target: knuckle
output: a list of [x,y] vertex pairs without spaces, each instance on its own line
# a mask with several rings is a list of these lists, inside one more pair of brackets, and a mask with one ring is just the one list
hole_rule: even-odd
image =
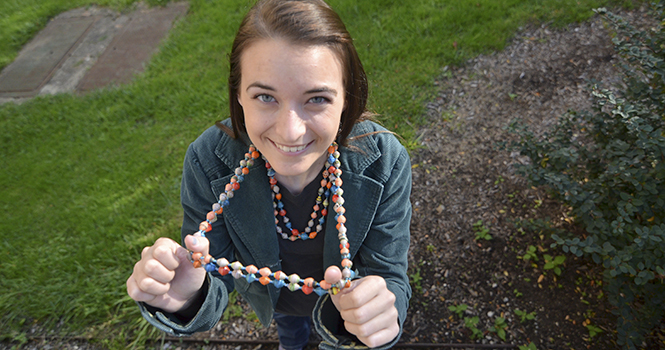
[[153,255],[154,257],[159,259],[167,256],[171,251],[168,246],[162,245],[160,245],[155,247]]
[[154,276],[160,270],[161,264],[157,261],[153,259],[146,261],[144,265],[144,270],[147,276]]

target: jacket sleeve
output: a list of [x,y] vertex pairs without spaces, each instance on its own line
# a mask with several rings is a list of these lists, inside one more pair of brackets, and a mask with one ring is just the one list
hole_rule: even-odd
[[[401,332],[393,340],[378,349],[391,348],[400,338],[407,312],[409,301],[412,293],[407,273],[410,235],[411,205],[410,201],[411,183],[411,169],[410,160],[407,152],[391,134],[382,134],[382,156],[377,167],[381,169],[381,173],[388,174],[374,219],[366,236],[354,260],[358,260],[358,271],[361,276],[377,275],[384,278],[388,288],[396,297],[395,303]],[[331,330],[336,325],[328,326],[323,323],[331,324],[332,314],[336,310],[326,294],[319,300],[313,314],[315,326],[324,339],[321,348],[325,349],[348,348],[363,348],[362,344],[355,343],[343,335],[337,336],[332,334],[344,334],[343,326],[338,328],[337,332]],[[370,168],[368,172],[379,171]],[[367,176],[376,178],[376,174]]]
[[[149,306],[143,303],[139,303],[140,310],[144,318],[159,329],[175,336],[184,336],[211,329],[220,319],[228,303],[228,295],[233,289],[233,282],[229,276],[222,277],[217,271],[207,274],[204,290],[205,298],[201,307],[193,318],[188,321],[181,320],[177,316]],[[182,239],[198,231],[199,223],[204,220],[213,203],[217,201],[211,187],[211,180],[207,174],[212,172],[201,163],[197,154],[197,141],[188,147],[184,162],[181,189],[181,202],[184,212],[182,231]],[[221,216],[206,235],[210,241],[211,255],[232,257],[232,248]],[[219,169],[211,173],[218,173]]]

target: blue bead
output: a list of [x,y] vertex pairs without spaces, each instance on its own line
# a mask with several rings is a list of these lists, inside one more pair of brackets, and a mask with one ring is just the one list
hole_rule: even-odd
[[254,274],[247,274],[245,277],[248,282],[251,283],[257,280]]
[[335,159],[333,155],[329,155],[328,160],[328,162],[332,165],[335,161]]
[[243,182],[244,178],[244,176],[242,175],[237,175],[237,181],[238,183]]
[[227,207],[231,204],[230,203],[228,199],[224,201],[222,205],[224,206],[222,207]]
[[283,209],[284,205],[282,202],[283,201],[278,201],[277,206],[279,209]]
[[314,291],[317,295],[321,296],[327,293],[328,292],[320,287],[316,287],[314,290]]
[[281,288],[285,286],[286,286],[286,282],[285,284],[282,280],[273,280],[271,281],[276,288]]
[[319,222],[322,226],[325,222],[325,217],[321,217],[319,220]]
[[306,240],[310,238],[309,237],[306,233],[302,233],[300,236],[302,240]]
[[288,223],[285,223],[286,228],[290,230],[292,229],[292,225],[291,222],[286,222]]
[[208,272],[212,272],[216,270],[218,270],[217,269],[216,265],[212,263],[209,263],[205,265],[205,270]]
[[276,171],[275,173],[274,169],[270,168],[272,169],[270,169],[267,171],[267,175],[271,177],[275,175]]

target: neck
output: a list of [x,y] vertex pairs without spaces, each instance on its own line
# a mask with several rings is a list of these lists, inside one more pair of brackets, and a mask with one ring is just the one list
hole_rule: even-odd
[[299,195],[307,185],[314,181],[322,170],[327,156],[327,154],[320,158],[317,162],[313,164],[309,171],[303,174],[295,176],[283,176],[276,172],[274,178],[279,182],[281,186],[287,189],[291,194],[295,195]]

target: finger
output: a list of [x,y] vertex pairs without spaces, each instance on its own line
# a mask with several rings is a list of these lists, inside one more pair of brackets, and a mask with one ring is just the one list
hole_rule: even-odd
[[170,239],[159,239],[152,248],[152,257],[155,259],[168,270],[173,271],[179,267],[180,262],[176,256],[176,253],[179,247],[181,246],[174,241]]
[[[151,278],[163,284],[171,282],[175,276],[175,268],[177,268],[179,264],[176,260],[174,263],[175,258],[171,252],[164,259],[168,260],[168,263],[163,263],[158,259],[147,259],[141,261],[142,266],[141,268],[146,277],[147,278]],[[170,267],[167,265],[171,265]]]
[[150,249],[151,248],[152,248],[151,246],[147,246],[143,248],[141,254],[141,258],[143,259],[148,253]]
[[[345,321],[345,329],[359,337],[368,337],[384,329],[388,328],[397,322],[398,318],[396,307],[392,306],[391,307],[384,309],[379,312],[374,312],[375,308],[368,309],[369,312],[365,312],[359,317],[342,317]],[[365,317],[371,315],[376,315],[369,319]]]
[[395,322],[388,327],[373,333],[366,336],[357,336],[359,340],[369,347],[372,348],[381,346],[386,344],[394,339],[399,333],[399,326],[397,322]]
[[336,266],[332,265],[326,269],[324,276],[324,280],[332,285],[332,284],[336,284],[342,278],[342,274],[340,269]]
[[201,252],[205,257],[209,252],[209,243],[208,239],[199,235],[189,235],[185,237],[184,241],[187,248],[188,249],[194,252]]
[[394,306],[395,298],[393,293],[386,289],[381,291],[370,298],[365,298],[369,293],[362,289],[362,284],[368,284],[361,282],[353,292],[341,295],[337,302],[340,307],[340,314],[343,319],[358,324],[363,324],[369,322],[384,313],[396,311]]
[[138,302],[148,302],[152,301],[155,297],[155,295],[144,292],[139,288],[133,274],[128,279],[126,283],[128,296],[134,300]]

